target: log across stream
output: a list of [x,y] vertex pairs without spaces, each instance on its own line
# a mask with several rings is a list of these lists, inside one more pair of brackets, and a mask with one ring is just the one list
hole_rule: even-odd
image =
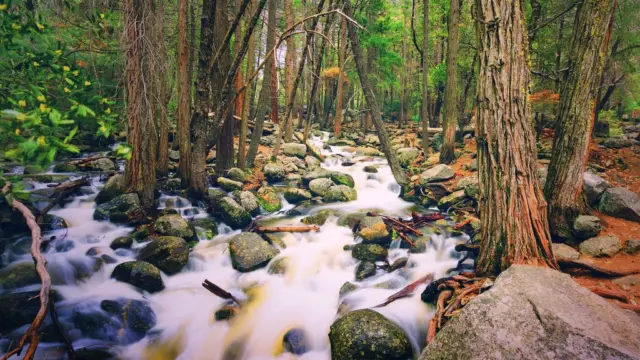
[[[421,228],[431,239],[424,252],[409,253],[409,248],[399,248],[399,239],[393,242],[388,252],[388,264],[408,256],[407,267],[388,273],[381,265],[374,276],[355,282],[355,270],[358,263],[346,249],[360,241],[348,226],[339,225],[345,214],[373,212],[382,215],[409,218],[415,206],[397,197],[400,190],[383,158],[363,159],[334,146],[322,151],[324,168],[348,173],[354,178],[358,199],[350,202],[310,207],[305,216],[326,209],[335,210],[318,231],[294,232],[279,235],[286,246],[271,262],[284,261],[284,270],[271,274],[270,266],[243,274],[233,269],[227,241],[240,232],[218,222],[218,236],[209,239],[201,233],[198,243],[191,249],[187,266],[174,275],[161,274],[165,290],[150,294],[110,277],[118,263],[134,260],[137,252],[147,244],[134,242],[132,248],[112,250],[109,246],[115,238],[131,234],[133,228],[93,219],[95,194],[104,185],[95,177],[87,194],[75,197],[62,208],[55,208],[49,213],[65,218],[71,227],[45,234],[45,238],[56,237],[45,253],[52,278],[58,314],[76,348],[109,347],[125,359],[330,359],[329,327],[343,311],[375,307],[404,287],[430,274],[437,279],[446,275],[448,270],[456,267],[458,259],[454,250],[457,241],[466,240],[467,236],[451,237],[445,232],[428,234],[432,228]],[[429,319],[434,311],[419,299],[426,284],[420,284],[412,295],[374,309],[397,324],[407,333],[416,354],[423,348]],[[216,320],[214,315],[220,308],[231,303],[214,295],[201,286],[204,280],[208,280],[232,294],[242,305],[232,321]],[[187,219],[208,217],[206,211],[177,196],[162,194],[159,208],[174,208]],[[284,201],[282,211],[262,216],[260,225],[271,227],[300,227],[303,216],[286,216],[294,206]],[[299,355],[283,352],[283,336],[293,328],[304,334],[305,352]],[[64,358],[64,347],[55,336],[43,338],[38,352],[50,359]],[[30,240],[26,237],[8,248],[4,256],[12,263],[29,261],[27,246]],[[139,333],[107,325],[121,319],[122,311],[136,304],[142,309],[127,319],[145,329]],[[126,306],[105,316],[105,300],[124,301]],[[356,284],[356,289],[341,297],[338,293],[345,282]],[[379,173],[371,174],[363,171],[366,165],[376,165]],[[310,139],[321,150],[326,137]],[[98,265],[95,260],[95,253],[105,255]],[[351,160],[352,166],[341,166],[345,160]],[[3,354],[6,341],[0,349]]]

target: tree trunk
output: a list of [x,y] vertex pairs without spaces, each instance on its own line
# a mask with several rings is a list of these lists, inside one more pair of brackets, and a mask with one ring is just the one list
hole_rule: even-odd
[[[250,110],[251,99],[253,95],[251,86],[248,86],[244,93],[244,100],[241,119],[239,138],[239,145],[237,165],[240,169],[245,169],[246,161],[246,147],[248,127],[248,121]],[[255,48],[256,43],[255,38],[255,31],[250,38],[249,47],[247,51],[248,55],[247,62],[247,68],[246,73],[248,77],[254,70]],[[252,11],[255,6],[255,0],[253,0],[251,7]]]
[[592,124],[592,116],[595,105],[592,101],[602,68],[604,58],[603,43],[613,0],[586,0],[578,5],[569,55],[569,65],[571,69],[560,93],[560,104],[551,159],[545,187],[545,194],[549,204],[549,221],[552,235],[564,239],[571,239],[571,225],[576,216],[583,212],[585,206],[582,195],[583,174],[588,155],[588,148]]
[[[325,49],[325,38],[328,34],[332,18],[332,16],[328,15],[325,20],[324,29],[324,35],[319,41],[321,42],[317,57],[315,61],[315,68],[313,72],[313,80],[311,88],[309,95],[308,107],[310,108],[316,95],[322,66]],[[310,112],[307,112],[306,121],[305,127],[303,135],[303,143],[307,141],[311,126],[312,121],[311,120]]]
[[[380,116],[380,110],[371,84],[369,81],[367,72],[365,68],[365,60],[363,56],[359,38],[358,29],[353,23],[349,22],[347,26],[353,54],[361,84],[367,103],[369,109],[380,140],[381,146],[388,162],[396,182],[403,187],[409,184],[409,179],[400,165],[397,156],[392,147],[386,130]],[[350,0],[344,0],[344,10],[347,16],[353,19],[353,9]]]
[[269,55],[269,52],[275,45],[276,11],[276,0],[269,0],[268,9],[267,39],[266,44],[266,52],[267,57],[265,61],[263,82],[262,84],[256,112],[255,126],[252,133],[249,150],[247,156],[246,168],[252,168],[257,154],[264,124],[264,119],[270,108],[270,103],[272,96],[272,88],[270,85],[275,74],[271,70],[273,67],[275,55],[275,51]]
[[454,147],[458,112],[457,107],[457,62],[459,35],[459,28],[458,24],[460,16],[460,0],[450,0],[450,6],[448,24],[448,39],[446,69],[445,102],[445,108],[443,126],[443,143],[439,159],[440,163],[449,164],[455,161]]
[[427,48],[428,50],[429,8],[429,0],[423,0],[424,11],[423,16],[424,23],[422,47],[423,51],[422,76],[423,85],[422,94],[421,119],[423,131],[422,136],[422,143],[423,151],[425,155],[429,152],[429,139],[428,135],[429,121],[429,103],[428,80],[428,70],[429,68]]
[[[611,56],[607,56],[609,53],[608,44],[610,40],[614,20],[615,10],[617,6],[617,0],[614,0],[614,3],[612,7],[606,32],[603,44],[603,54],[605,66],[601,72],[600,80],[597,86],[595,101],[596,106],[594,110],[594,115],[592,131],[592,135],[609,136],[609,124],[603,124],[599,122],[599,112],[601,111],[602,107],[606,101],[601,102],[600,98],[606,75],[605,69],[609,68],[609,61],[616,51],[619,44],[619,38],[614,44],[611,50]],[[615,81],[612,89],[611,85],[607,91],[610,96],[616,86]],[[608,92],[610,88],[612,92]]]
[[[286,40],[287,48],[285,56],[285,98],[289,99],[293,90],[293,84],[295,73],[295,64],[296,50],[295,37],[291,36]],[[284,7],[285,27],[287,29],[293,25],[294,21],[294,16],[292,4],[292,0],[284,0]],[[292,119],[287,119],[286,122],[285,134],[284,138],[285,142],[291,142],[292,140],[293,124]],[[306,49],[302,50],[306,52]],[[289,115],[291,118],[293,115]]]
[[532,8],[531,15],[531,22],[529,26],[529,45],[530,53],[537,33],[539,29],[539,23],[541,18],[542,12],[542,6],[539,0],[530,0],[531,10]]
[[406,114],[405,113],[406,87],[406,65],[404,65],[406,61],[406,31],[402,30],[401,58],[403,65],[400,71],[400,81],[401,85],[400,100],[400,115],[397,123],[400,128],[405,121]]
[[560,18],[558,34],[556,45],[555,71],[556,80],[555,81],[555,90],[558,94],[560,92],[561,82],[561,77],[560,73],[561,65],[562,45],[563,41],[564,19],[564,14]]
[[499,0],[475,0],[475,14],[478,45],[479,66],[477,96],[477,139],[480,193],[479,210],[482,224],[480,253],[475,267],[479,275],[496,275],[505,270],[513,264],[526,264],[558,268],[552,252],[547,220],[546,205],[539,183],[536,168],[537,152],[533,127],[529,117],[530,107],[528,103],[530,72],[528,65],[528,46],[523,1]]
[[165,44],[165,31],[164,27],[165,21],[165,12],[164,1],[158,1],[158,4],[155,24],[157,27],[156,33],[158,50],[157,58],[158,66],[158,70],[156,71],[157,79],[158,98],[160,115],[159,122],[159,138],[157,160],[157,171],[159,175],[166,176],[168,172],[168,151],[169,147],[168,140],[168,125],[167,106],[169,99],[167,92],[167,63],[166,58],[167,54]]
[[190,101],[189,60],[187,36],[187,0],[179,0],[178,17],[178,89],[177,120],[179,149],[180,153],[179,171],[182,187],[188,186],[191,173],[191,144],[190,113]]
[[208,115],[210,111],[211,87],[211,74],[210,70],[214,49],[214,43],[213,31],[215,23],[216,8],[217,4],[216,0],[203,0],[202,4],[202,8],[199,51],[198,56],[198,67],[196,87],[195,110],[193,114],[192,129],[194,142],[191,155],[191,172],[189,180],[189,195],[195,198],[201,198],[205,196],[206,186],[206,167],[205,163],[208,146]]
[[[243,85],[243,74],[241,68],[237,73],[235,81],[235,90],[238,95],[235,101],[235,109],[233,113],[237,116],[241,118],[244,106],[245,92],[238,92]],[[235,32],[234,38],[235,46],[234,53],[238,53],[240,50],[242,34],[242,26],[237,26]],[[242,4],[242,0],[236,0],[236,13],[241,8]]]
[[[215,169],[217,174],[222,174],[234,165],[234,146],[233,142],[234,128],[233,111],[214,115],[224,122],[222,128],[217,127],[218,122],[214,120],[212,136],[217,139]],[[222,90],[224,86],[225,80],[230,68],[231,54],[228,49],[222,53],[219,63],[212,75],[212,82],[211,87],[213,103],[218,104],[224,101],[230,103],[232,98],[232,91],[224,95]],[[230,26],[228,17],[226,11],[228,8],[228,0],[217,0],[220,11],[216,13],[214,33],[214,43],[216,53],[223,44],[227,31]]]
[[338,78],[338,82],[335,117],[334,136],[339,138],[341,133],[343,114],[342,115],[343,108],[343,96],[344,98],[343,89],[345,80],[344,71],[346,57],[347,41],[347,20],[342,16],[340,31],[341,37],[340,36],[339,63],[340,72]]

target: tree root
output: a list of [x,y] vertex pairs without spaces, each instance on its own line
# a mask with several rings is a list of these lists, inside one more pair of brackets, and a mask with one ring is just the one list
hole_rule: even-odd
[[422,284],[433,280],[434,274],[428,274],[408,285],[399,291],[393,294],[386,299],[385,302],[375,306],[374,308],[382,307],[387,305],[399,299],[406,297],[411,296],[416,287]]
[[629,296],[627,294],[614,290],[601,287],[594,286],[590,286],[586,288],[595,294],[605,298],[614,299],[622,301],[628,304],[629,300]]
[[23,359],[28,360],[32,360],[39,343],[39,336],[38,331],[44,320],[48,312],[49,306],[49,298],[51,290],[51,278],[46,267],[47,262],[41,251],[42,240],[41,231],[32,212],[22,203],[10,195],[11,183],[6,181],[5,185],[2,190],[3,195],[12,208],[20,212],[23,216],[27,224],[31,231],[32,242],[30,252],[35,263],[36,271],[41,280],[41,287],[39,295],[40,301],[40,307],[32,323],[24,334],[19,340],[15,348],[7,352],[2,358],[2,360],[8,359],[15,354],[20,355],[25,344],[28,340],[29,345]]
[[561,269],[566,270],[566,269],[577,268],[588,270],[594,273],[602,276],[613,277],[620,277],[635,274],[639,272],[637,270],[623,271],[618,271],[607,269],[589,261],[583,260],[574,260],[566,258],[556,257],[556,259]]

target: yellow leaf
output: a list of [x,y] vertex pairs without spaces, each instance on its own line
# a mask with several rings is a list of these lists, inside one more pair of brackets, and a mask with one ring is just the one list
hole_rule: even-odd
[[37,142],[38,146],[44,146],[45,144],[45,140],[44,136],[41,136],[37,138]]
[[91,84],[91,82],[89,81],[85,81],[84,84],[86,86],[90,86]]
[[57,50],[54,52],[58,55],[62,55],[62,50]]
[[19,106],[24,108],[25,106],[26,108],[26,101],[24,100],[19,100],[18,102]]
[[68,66],[63,66],[63,70],[64,72],[68,72],[70,71],[70,67]]
[[34,67],[39,67],[40,64],[39,63],[34,61],[33,64]]
[[7,9],[7,4],[0,4],[0,11],[3,11]]
[[46,112],[47,108],[46,104],[42,103],[41,103],[39,107],[40,111],[42,112]]
[[71,91],[66,87],[65,86],[64,91],[65,93],[69,93]]
[[13,24],[11,26],[13,30],[20,30],[21,26],[15,23],[11,23]]
[[105,15],[106,14],[100,13],[100,15],[99,15],[101,19],[104,19]]
[[37,28],[41,30],[44,30],[45,28],[42,24],[38,23],[36,23]]
[[21,113],[17,115],[16,118],[19,121],[24,121],[26,119],[26,115]]
[[37,95],[37,100],[41,102],[46,102],[46,99],[44,95],[39,95],[38,97]]
[[110,108],[107,108],[105,111],[106,114],[110,114],[111,112]]
[[21,133],[19,128],[16,128],[15,131],[15,135],[19,136],[20,134]]
[[78,76],[79,73],[77,69],[76,71],[73,71],[73,75],[76,76]]

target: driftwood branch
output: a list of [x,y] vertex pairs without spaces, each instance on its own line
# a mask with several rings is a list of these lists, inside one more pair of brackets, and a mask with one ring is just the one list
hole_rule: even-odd
[[415,291],[416,287],[424,283],[431,282],[434,278],[434,274],[427,274],[395,293],[390,296],[382,303],[374,307],[376,308],[383,307],[399,299],[406,297],[411,296],[414,291]]
[[215,295],[223,299],[227,300],[231,300],[233,301],[240,306],[242,305],[242,302],[240,301],[236,298],[230,293],[223,289],[206,279],[205,279],[203,283],[202,284],[203,287]]
[[276,226],[272,227],[258,226],[256,229],[257,232],[267,233],[284,232],[302,232],[319,231],[319,226],[315,225],[311,225],[307,226]]
[[63,200],[70,195],[73,191],[82,186],[89,185],[89,180],[86,178],[82,178],[76,180],[64,182],[55,187],[54,191],[50,197],[52,200],[44,209],[38,212],[37,223],[42,226],[42,221],[44,216],[54,207]]
[[6,353],[1,360],[9,359],[13,355],[19,355],[28,340],[29,345],[23,359],[28,360],[33,359],[36,350],[39,343],[39,336],[38,331],[44,320],[48,312],[51,287],[51,278],[46,268],[46,260],[41,252],[42,239],[41,230],[37,223],[34,215],[24,204],[14,198],[9,201],[8,196],[11,189],[11,183],[7,181],[1,192],[10,204],[12,208],[20,212],[23,216],[31,232],[32,241],[30,251],[36,267],[36,271],[41,280],[41,287],[39,295],[40,301],[40,308],[32,323],[18,342],[15,348]]

